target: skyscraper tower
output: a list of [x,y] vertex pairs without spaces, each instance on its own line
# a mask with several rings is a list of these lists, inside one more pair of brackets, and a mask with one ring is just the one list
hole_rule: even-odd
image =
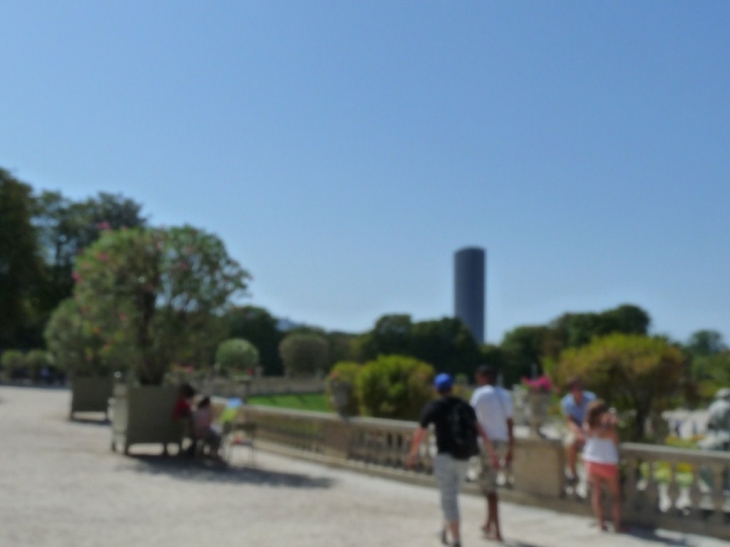
[[469,247],[458,250],[455,254],[455,316],[463,321],[469,328],[478,344],[483,344],[485,339],[485,271],[486,253],[484,249],[475,247]]

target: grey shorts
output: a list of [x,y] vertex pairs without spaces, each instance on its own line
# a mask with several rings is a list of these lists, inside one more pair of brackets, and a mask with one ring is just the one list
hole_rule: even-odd
[[[479,477],[479,484],[480,488],[484,494],[492,494],[497,492],[498,482],[498,474],[499,470],[494,468],[491,459],[484,449],[481,456],[481,469]],[[492,441],[492,445],[501,463],[505,461],[508,449],[508,443],[503,441]]]
[[434,472],[440,492],[442,510],[446,521],[449,522],[459,521],[458,495],[462,485],[465,481],[469,464],[468,460],[460,460],[454,459],[450,454],[438,454],[434,459]]

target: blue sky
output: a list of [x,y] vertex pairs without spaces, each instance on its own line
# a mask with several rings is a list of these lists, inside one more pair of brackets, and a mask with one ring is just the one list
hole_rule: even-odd
[[0,96],[0,164],[31,184],[81,197],[100,191],[121,192],[142,202],[153,223],[169,225],[187,222],[220,234],[232,255],[254,274],[250,302],[270,308],[275,314],[333,329],[364,331],[383,313],[406,312],[419,319],[451,315],[453,308],[452,253],[464,245],[480,245],[488,251],[487,337],[494,342],[516,325],[543,323],[566,311],[600,310],[631,301],[652,314],[654,330],[683,339],[699,328],[716,328],[730,339],[730,220],[728,215],[730,162],[730,2],[511,2],[464,1],[154,2],[28,1],[5,4],[0,22],[2,81]]

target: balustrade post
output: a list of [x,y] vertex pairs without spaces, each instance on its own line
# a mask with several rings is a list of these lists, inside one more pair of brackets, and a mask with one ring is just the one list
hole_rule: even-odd
[[721,464],[715,464],[711,466],[713,478],[712,493],[712,503],[714,511],[709,520],[714,525],[724,525],[725,521],[724,511],[726,499],[724,494],[725,480],[725,466]]
[[694,465],[692,469],[692,481],[689,490],[689,497],[691,505],[690,508],[690,514],[697,519],[702,519],[702,506],[703,495],[699,486],[701,478],[700,475],[700,465]]
[[647,509],[653,513],[656,513],[660,511],[659,504],[659,484],[657,483],[655,475],[656,472],[657,460],[646,462],[648,467],[648,475],[646,485],[645,495],[647,504]]

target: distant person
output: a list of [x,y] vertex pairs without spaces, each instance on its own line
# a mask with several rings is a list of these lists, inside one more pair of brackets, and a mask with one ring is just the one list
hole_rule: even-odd
[[569,481],[574,484],[578,479],[577,468],[577,458],[585,443],[585,438],[583,430],[583,425],[588,404],[595,400],[596,396],[592,392],[584,391],[582,380],[578,378],[573,378],[567,385],[568,393],[561,401],[561,405],[562,411],[567,420],[568,432],[565,438],[565,442],[569,471]]
[[619,484],[619,473],[618,436],[616,430],[617,417],[609,411],[608,405],[600,399],[596,399],[589,404],[586,412],[584,428],[586,441],[583,456],[591,489],[591,499],[593,511],[601,530],[607,530],[603,517],[601,499],[601,484],[606,484],[611,497],[614,531],[618,533],[622,531],[621,522],[621,508]]
[[[506,467],[512,463],[514,446],[513,423],[513,405],[510,393],[506,390],[496,385],[496,371],[490,366],[480,366],[476,374],[476,381],[479,387],[474,392],[471,399],[471,404],[475,411],[479,423],[489,438],[498,457],[504,460]],[[487,513],[485,523],[482,529],[487,538],[498,541],[502,541],[499,519],[498,506],[497,481],[498,469],[492,465],[491,458],[482,456],[482,467],[479,480],[481,490],[485,494],[487,501]]]
[[496,469],[499,465],[499,460],[485,431],[479,424],[473,408],[465,401],[453,395],[453,378],[447,374],[438,374],[433,385],[440,397],[427,404],[422,411],[418,428],[414,434],[408,460],[408,466],[412,467],[417,462],[419,447],[426,437],[428,426],[434,425],[438,453],[433,462],[434,472],[440,492],[441,502],[445,522],[440,536],[444,545],[449,545],[448,539],[450,534],[453,547],[461,547],[458,495],[467,473],[469,459],[479,453],[478,436],[482,437],[485,448],[492,458],[492,464]]
[[196,410],[193,413],[193,429],[195,440],[201,440],[210,447],[213,455],[217,458],[221,442],[221,435],[213,426],[212,410],[210,397],[206,396],[198,403]]

